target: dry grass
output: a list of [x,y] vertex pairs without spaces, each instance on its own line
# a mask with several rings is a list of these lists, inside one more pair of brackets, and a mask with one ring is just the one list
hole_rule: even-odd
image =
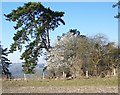
[[31,87],[35,86],[33,87],[48,86],[117,86],[118,84],[118,78],[116,77],[112,77],[110,78],[94,78],[84,79],[84,78],[69,80],[59,80],[61,79],[57,80],[51,79],[52,80],[48,79],[43,79],[45,80],[41,79],[32,79],[22,80],[24,79],[20,80],[10,80],[12,81],[8,80],[3,80],[2,83],[3,88],[10,87],[29,87],[33,86]]

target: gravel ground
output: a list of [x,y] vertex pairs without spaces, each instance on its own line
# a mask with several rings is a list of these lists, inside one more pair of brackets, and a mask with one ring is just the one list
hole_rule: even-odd
[[88,86],[83,86],[75,87],[77,86],[73,87],[74,86],[70,87],[57,87],[50,86],[46,87],[26,87],[12,88],[8,88],[2,89],[2,92],[5,93],[118,93],[118,87],[104,87],[100,86],[102,87]]

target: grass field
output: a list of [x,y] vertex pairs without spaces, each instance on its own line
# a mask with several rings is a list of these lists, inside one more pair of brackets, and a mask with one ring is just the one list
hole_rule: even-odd
[[84,79],[84,78],[69,80],[62,80],[58,79],[60,80],[48,79],[36,79],[20,80],[10,80],[12,81],[8,80],[3,80],[2,83],[3,88],[6,87],[25,87],[32,86],[36,87],[45,86],[117,86],[118,84],[118,77],[112,77],[110,78],[94,78]]
[[118,78],[116,77],[113,77],[109,78],[93,78],[85,79],[83,78],[70,80],[66,80],[58,79],[60,80],[48,79],[34,79],[22,80],[24,79],[20,80],[3,80],[2,83],[2,92],[5,93],[118,93]]

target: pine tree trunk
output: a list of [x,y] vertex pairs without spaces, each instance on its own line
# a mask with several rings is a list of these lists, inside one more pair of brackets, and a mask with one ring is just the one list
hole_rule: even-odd
[[49,34],[49,32],[47,28],[46,35],[48,48],[50,47],[50,43]]

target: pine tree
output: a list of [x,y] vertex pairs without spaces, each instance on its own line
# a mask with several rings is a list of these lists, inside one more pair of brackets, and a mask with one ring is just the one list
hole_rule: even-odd
[[117,2],[119,3],[117,3],[112,6],[113,8],[118,6],[118,14],[114,17],[116,18],[120,18],[120,1]]
[[0,67],[2,75],[7,77],[7,79],[11,78],[11,72],[9,70],[9,65],[12,64],[8,58],[7,57],[8,55],[7,48],[3,49],[0,45],[1,58],[0,62],[1,60],[0,65]]
[[24,73],[34,73],[34,69],[37,64],[38,60],[38,56],[39,58],[43,53],[42,49],[44,48],[48,51],[50,47],[49,30],[53,30],[59,26],[61,21],[62,24],[66,24],[65,23],[61,18],[64,16],[64,12],[53,11],[49,8],[45,8],[41,3],[37,2],[27,2],[29,3],[25,3],[24,6],[18,8],[14,10],[12,10],[12,12],[8,14],[4,14],[8,21],[16,22],[16,24],[14,27],[15,30],[17,30],[17,33],[15,33],[13,39],[14,41],[11,46],[10,51],[12,54],[13,52],[14,51],[19,50],[21,51],[24,45],[26,49],[22,54],[20,58],[24,60],[23,69]]

